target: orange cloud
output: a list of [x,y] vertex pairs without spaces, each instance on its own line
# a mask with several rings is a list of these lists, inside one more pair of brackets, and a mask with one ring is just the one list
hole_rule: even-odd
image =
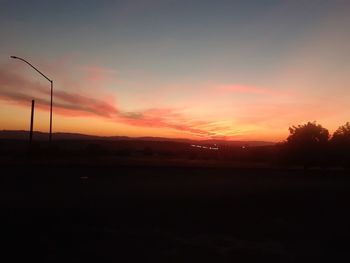
[[[198,121],[192,120],[180,113],[177,109],[167,108],[154,108],[130,112],[121,110],[114,104],[98,98],[74,92],[66,91],[55,88],[54,95],[54,114],[78,117],[100,117],[111,121],[139,127],[147,127],[166,128],[182,132],[188,135],[203,138],[224,136],[216,131],[222,131],[226,127],[206,128],[211,126],[211,121]],[[27,106],[29,101],[35,97],[37,109],[48,110],[49,104],[49,88],[39,83],[36,83],[27,79],[19,72],[4,70],[0,68],[0,99],[14,103],[21,106]]]
[[147,127],[163,127],[178,130],[192,134],[201,137],[209,137],[215,135],[213,132],[198,128],[196,128],[197,123],[186,119],[185,117],[174,110],[170,109],[149,109],[139,113],[131,113],[123,114],[119,116],[124,123],[131,125]]

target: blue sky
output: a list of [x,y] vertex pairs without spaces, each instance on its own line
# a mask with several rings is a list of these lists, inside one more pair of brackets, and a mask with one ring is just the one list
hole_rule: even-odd
[[[348,27],[350,6],[350,1],[168,1],[38,1],[0,0],[0,33],[2,37],[0,53],[0,65],[8,68],[10,54],[21,56],[29,59],[57,80],[57,90],[75,92],[88,97],[93,90],[99,99],[115,97],[115,106],[118,111],[144,113],[152,109],[171,109],[181,116],[180,120],[167,120],[172,124],[186,119],[190,125],[206,130],[220,130],[216,135],[231,138],[252,138],[281,139],[286,135],[288,126],[306,121],[319,120],[333,129],[347,121],[348,112],[345,100],[349,98],[348,73],[350,68],[348,46],[350,35]],[[21,74],[29,81],[42,83],[29,70],[21,68]],[[164,136],[182,136],[181,130],[170,132],[174,125],[164,125],[170,130],[164,131]],[[115,125],[130,125],[136,130],[138,123],[124,122],[117,116]],[[334,110],[337,114],[332,113],[332,105],[326,107],[323,103],[327,97],[335,101]],[[120,126],[107,129],[109,135],[120,132]],[[197,127],[194,123],[208,121],[208,127]],[[286,106],[285,118],[276,109]],[[153,135],[152,130],[140,129],[148,135]],[[11,111],[7,98],[6,111]],[[309,109],[322,108],[317,112]],[[132,132],[125,128],[124,133]],[[3,85],[2,90],[9,89]]]

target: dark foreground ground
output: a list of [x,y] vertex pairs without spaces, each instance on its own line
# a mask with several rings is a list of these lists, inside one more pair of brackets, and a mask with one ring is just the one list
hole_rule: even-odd
[[[0,191],[1,217],[2,262],[283,262],[350,262],[350,174],[346,171],[315,170],[311,171],[279,169],[220,168],[142,167],[64,167],[47,165],[43,166],[2,167]],[[30,175],[34,170],[37,175]]]

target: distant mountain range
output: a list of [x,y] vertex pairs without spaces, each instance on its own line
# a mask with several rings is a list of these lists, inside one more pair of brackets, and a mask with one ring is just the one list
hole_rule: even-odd
[[[158,142],[162,141],[175,142],[182,142],[192,144],[212,144],[232,146],[263,146],[274,145],[274,142],[260,141],[239,141],[219,140],[215,139],[203,140],[196,140],[176,138],[150,137],[138,137],[116,136],[102,136],[88,135],[76,133],[64,133],[58,132],[53,134],[53,140],[61,140],[90,141],[88,140],[95,141],[97,140],[102,141],[151,141]],[[22,130],[0,130],[0,139],[23,140],[28,140],[29,136],[29,132]],[[33,140],[40,141],[46,141],[49,137],[48,133],[35,131],[33,135]]]

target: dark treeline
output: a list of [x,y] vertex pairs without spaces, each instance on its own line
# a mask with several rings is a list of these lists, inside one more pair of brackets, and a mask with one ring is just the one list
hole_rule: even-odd
[[223,142],[214,145],[209,143],[197,142],[201,147],[195,147],[187,142],[167,141],[117,140],[119,141],[93,140],[56,140],[50,145],[44,142],[36,142],[29,146],[22,140],[0,140],[0,155],[5,156],[17,156],[41,158],[53,157],[67,159],[74,157],[79,157],[86,158],[90,161],[102,157],[115,157],[120,159],[129,158],[137,158],[158,160],[165,159],[194,160],[205,160],[232,162],[253,163],[262,163],[276,165],[295,165],[302,166],[306,168],[315,166],[320,167],[337,166],[348,167],[350,163],[350,124],[348,123],[340,127],[331,136],[328,130],[315,122],[309,122],[303,125],[293,126],[289,128],[290,134],[285,141],[272,145],[261,146],[239,145],[234,145]]
[[289,163],[303,164],[306,167],[315,165],[322,166],[339,165],[349,167],[350,163],[350,123],[348,122],[344,125],[339,127],[332,136],[330,134],[328,130],[315,122],[308,122],[307,124],[295,126],[289,128],[290,134],[285,142],[284,142],[276,146],[280,149],[280,160]]

